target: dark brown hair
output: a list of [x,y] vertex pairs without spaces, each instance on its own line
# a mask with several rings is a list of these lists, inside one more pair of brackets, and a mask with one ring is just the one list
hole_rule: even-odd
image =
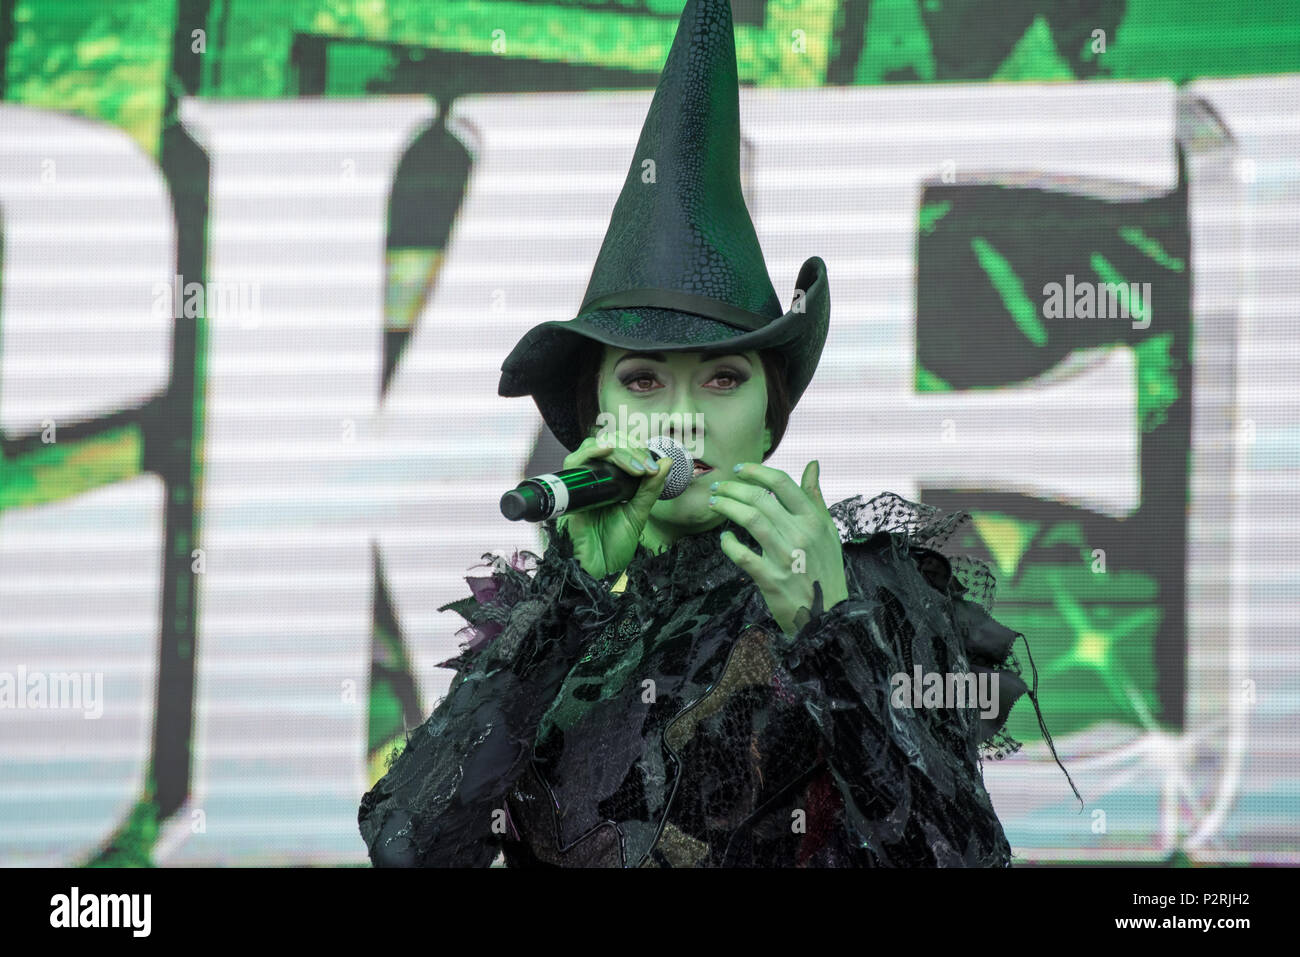
[[[572,360],[577,370],[575,381],[575,403],[579,429],[583,437],[590,435],[596,424],[599,413],[598,378],[604,355],[605,344],[586,338],[574,353]],[[786,430],[791,409],[786,380],[786,361],[784,353],[774,350],[760,350],[759,355],[763,367],[767,393],[767,406],[765,423],[772,436],[772,446],[763,457],[764,461],[777,450]]]

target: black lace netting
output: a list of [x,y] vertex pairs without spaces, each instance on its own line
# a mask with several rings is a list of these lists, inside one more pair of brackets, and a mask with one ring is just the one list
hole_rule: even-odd
[[[753,582],[720,550],[719,534],[729,528],[746,546],[761,550],[744,529],[729,521],[708,532],[685,536],[657,556],[639,546],[621,595],[580,568],[568,538],[547,522],[545,555],[485,556],[491,575],[470,579],[471,596],[445,606],[466,618],[460,655],[442,664],[458,671],[445,698],[390,756],[386,775],[363,797],[357,820],[374,864],[399,866],[487,866],[504,850],[508,866],[1006,866],[1012,853],[983,784],[981,758],[1001,758],[1021,747],[1003,731],[1007,715],[1021,694],[1029,696],[1055,758],[1034,689],[1026,687],[1011,645],[1020,635],[991,618],[995,581],[984,562],[939,551],[969,514],[950,513],[884,493],[868,500],[859,495],[830,506],[843,543],[849,599],[825,610],[818,596],[793,638],[781,633]],[[975,708],[901,707],[891,700],[891,676],[924,672],[997,674],[998,709],[991,719]]]

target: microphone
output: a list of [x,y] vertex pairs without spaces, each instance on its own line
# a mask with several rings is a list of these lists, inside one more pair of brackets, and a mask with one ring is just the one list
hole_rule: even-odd
[[[502,497],[500,503],[502,513],[508,520],[539,522],[562,514],[631,500],[645,479],[629,474],[618,466],[602,459],[593,459],[583,465],[526,479]],[[694,460],[680,443],[668,436],[655,436],[646,445],[655,462],[667,456],[673,464],[659,498],[665,500],[675,498],[687,489],[693,477]]]

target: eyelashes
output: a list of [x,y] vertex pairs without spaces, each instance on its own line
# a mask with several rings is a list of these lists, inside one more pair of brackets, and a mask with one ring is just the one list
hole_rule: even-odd
[[[719,378],[730,379],[734,381],[733,385],[722,388],[721,391],[733,391],[743,385],[751,378],[750,374],[741,371],[733,367],[721,366],[714,370],[709,382]],[[631,391],[651,391],[651,389],[631,389],[632,384],[644,380],[658,381],[657,373],[648,368],[627,370],[618,375],[618,382]]]

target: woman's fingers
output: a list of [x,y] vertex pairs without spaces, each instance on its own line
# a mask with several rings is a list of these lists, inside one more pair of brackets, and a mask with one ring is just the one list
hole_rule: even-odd
[[[734,496],[755,494],[741,489],[733,489],[734,494],[727,494],[721,485],[713,494],[711,508],[740,525],[748,531],[763,549],[764,557],[769,557],[778,565],[788,564],[793,550],[785,535],[789,529],[779,510],[779,503],[774,502],[761,508]],[[761,491],[757,493],[761,497],[766,497]]]
[[782,580],[778,569],[785,566],[772,558],[773,553],[765,548],[763,555],[759,554],[741,542],[731,530],[721,533],[720,544],[723,551],[742,571],[748,574],[763,595],[771,610],[775,596],[781,593]]
[[767,584],[763,558],[746,546],[730,531],[722,532],[720,540],[722,550],[735,564],[748,574],[759,586],[762,591]]
[[649,450],[637,444],[628,442],[625,434],[620,432],[606,432],[599,438],[588,438],[571,457],[572,461],[566,460],[566,467],[578,467],[593,458],[602,458],[614,464],[627,473],[643,480],[634,495],[627,504],[632,507],[626,516],[634,515],[636,522],[643,525],[654,502],[658,499],[671,467],[671,461],[666,458],[656,461]]
[[578,448],[565,457],[562,464],[563,469],[575,468],[594,458],[605,458],[612,454],[615,450],[614,446],[601,444],[594,438],[587,438],[580,444]]
[[801,486],[809,497],[819,508],[828,510],[820,486],[820,464],[818,460],[812,460],[805,468],[801,482]]
[[804,515],[814,511],[813,503],[805,490],[798,485],[783,471],[756,463],[742,463],[735,473],[736,479],[752,483],[772,492],[788,512],[795,515]]
[[[799,486],[783,473],[761,466],[745,466],[734,480],[721,481],[713,491],[712,507],[748,531],[763,549],[760,558],[729,534],[723,534],[724,552],[749,573],[762,590],[769,607],[780,620],[796,606],[809,604],[805,591],[812,580],[820,582],[826,602],[833,604],[848,594],[837,582],[843,577],[842,554],[837,563],[832,556],[839,554],[839,531],[827,509],[819,485],[819,463],[813,461],[805,469]],[[802,504],[804,512],[793,513],[785,507],[786,500]],[[796,556],[806,560],[803,566],[795,564]],[[798,569],[807,574],[792,574]]]
[[644,477],[653,473],[654,469],[646,463],[654,464],[652,458],[647,450],[626,441],[626,436],[622,433],[610,433],[608,439],[587,438],[564,462],[564,468],[576,468],[595,458],[601,458],[610,461],[624,471],[637,477]]
[[625,450],[628,462],[633,468],[639,470],[633,473],[644,476],[653,476],[657,474],[662,460],[656,460],[647,448],[640,446],[634,446]]
[[612,458],[614,462],[630,474],[639,477],[643,477],[649,474],[642,457],[634,452],[626,449],[619,449]]
[[613,457],[613,461],[630,474],[641,477],[651,474],[653,462],[647,449],[636,443],[629,442],[625,433],[619,432],[613,432],[613,439],[615,450]]
[[720,495],[744,503],[766,517],[781,538],[788,542],[792,537],[789,533],[793,518],[777,499],[763,488],[756,485],[739,481],[722,480],[712,493],[715,503]]
[[658,472],[649,472],[629,503],[636,517],[638,525],[642,527],[647,520],[651,509],[660,496],[670,470],[661,460]]

